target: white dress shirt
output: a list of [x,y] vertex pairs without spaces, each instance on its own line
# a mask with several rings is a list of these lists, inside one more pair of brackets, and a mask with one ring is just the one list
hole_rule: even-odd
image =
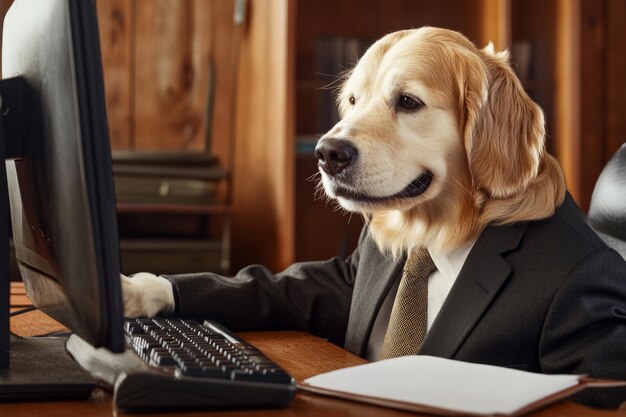
[[[474,240],[454,249],[438,253],[429,250],[437,270],[430,275],[428,279],[428,297],[427,332],[433,323],[458,275],[476,240]],[[397,278],[386,297],[379,311],[374,324],[366,350],[366,358],[371,361],[379,360],[379,357],[383,342],[390,318],[391,312],[401,278],[401,274]]]

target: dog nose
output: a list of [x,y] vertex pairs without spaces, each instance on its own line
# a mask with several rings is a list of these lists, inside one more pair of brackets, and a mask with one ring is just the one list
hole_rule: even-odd
[[319,141],[315,149],[315,155],[318,160],[318,166],[325,172],[330,175],[336,175],[351,165],[355,161],[358,154],[357,150],[347,139],[325,138]]

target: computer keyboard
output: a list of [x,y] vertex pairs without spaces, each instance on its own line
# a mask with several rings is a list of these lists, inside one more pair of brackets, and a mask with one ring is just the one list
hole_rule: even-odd
[[293,378],[256,348],[216,322],[168,318],[126,320],[124,327],[128,343],[141,359],[148,364],[150,369],[158,372],[134,372],[124,376],[116,383],[115,394],[117,405],[123,408],[134,409],[197,407],[215,406],[220,407],[251,407],[284,406],[292,402],[296,388]]

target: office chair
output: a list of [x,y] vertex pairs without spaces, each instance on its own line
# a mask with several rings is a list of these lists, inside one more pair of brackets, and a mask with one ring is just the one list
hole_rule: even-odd
[[603,170],[596,184],[592,195],[588,218],[590,224],[607,244],[618,252],[626,259],[626,142],[618,150]]

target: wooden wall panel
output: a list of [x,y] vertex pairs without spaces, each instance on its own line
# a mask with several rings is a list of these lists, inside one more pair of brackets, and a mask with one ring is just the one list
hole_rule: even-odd
[[587,212],[594,185],[601,171],[606,162],[605,149],[604,150],[606,104],[604,87],[606,82],[604,65],[605,55],[606,23],[604,1],[582,1],[581,6],[581,42],[580,46],[581,56],[581,101],[584,105],[584,109],[581,113],[580,123],[581,135],[580,194],[579,205]]
[[214,5],[215,42],[212,54],[214,62],[214,81],[215,93],[213,101],[213,111],[211,127],[211,153],[219,158],[226,167],[231,168],[234,133],[234,102],[236,89],[234,84],[237,80],[237,74],[233,72],[236,68],[234,62],[239,56],[239,48],[233,22],[234,8],[234,0],[212,0]]
[[580,172],[581,158],[580,115],[581,111],[580,90],[581,81],[580,76],[580,0],[556,0],[555,42],[555,107],[554,136],[556,148],[556,156],[563,170],[567,187],[573,198],[578,202],[582,201]]
[[[97,0],[111,140],[114,149],[207,150],[206,129],[211,128],[209,151],[222,160],[225,165],[230,165],[232,136],[233,92],[232,60],[238,52],[233,45],[233,20],[234,0],[184,0],[175,2],[146,0]],[[213,97],[213,113],[209,124],[206,112],[211,86]]]
[[135,31],[134,70],[135,80],[133,92],[135,123],[134,127],[135,147],[139,149],[166,149],[203,151],[206,147],[206,106],[209,89],[211,46],[213,41],[212,2],[203,0],[181,0],[173,2],[166,0],[135,0]]
[[492,41],[496,50],[504,50],[511,47],[511,0],[482,0],[480,5],[482,10],[481,17],[481,37],[479,40],[479,46],[483,46]]
[[555,40],[556,0],[512,0],[511,9],[511,19],[512,45],[522,42],[527,44],[530,48],[527,67],[523,71],[518,65],[522,62],[517,62],[521,57],[515,56],[516,50],[512,51],[513,66],[525,74],[522,81],[524,87],[531,98],[540,105],[545,114],[547,135],[546,140],[546,145],[549,152],[556,156],[556,142],[554,134],[555,116],[555,79],[557,75],[554,69],[556,58]]
[[581,95],[581,141],[580,162],[581,192],[579,203],[584,210],[588,209],[597,178],[608,161],[626,140],[626,81],[624,77],[626,70],[626,33],[624,29],[626,22],[626,2],[619,0],[603,0],[593,2],[585,1],[581,2]]
[[607,0],[606,12],[607,20],[607,40],[606,49],[607,53],[606,64],[607,69],[606,76],[607,110],[605,156],[607,160],[611,158],[619,147],[626,142],[626,32],[626,2],[622,0]]
[[294,0],[251,0],[249,4],[248,27],[242,42],[237,104],[236,149],[234,194],[233,247],[233,269],[252,263],[260,263],[275,271],[282,269],[294,261],[294,127],[293,90],[294,68],[293,58],[294,44]]
[[134,147],[133,127],[134,123],[133,100],[132,92],[134,83],[133,70],[134,20],[133,16],[134,4],[131,0],[97,0],[97,8],[102,60],[104,71],[107,113],[109,125],[109,133],[111,144],[114,149],[129,149]]

